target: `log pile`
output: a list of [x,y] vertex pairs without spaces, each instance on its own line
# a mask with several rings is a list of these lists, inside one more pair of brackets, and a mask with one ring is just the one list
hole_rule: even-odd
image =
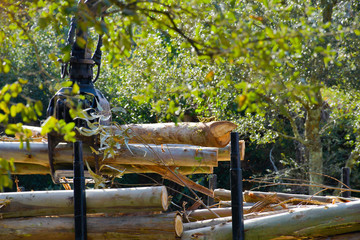
[[[183,229],[182,218],[178,212],[162,213],[168,209],[169,200],[165,186],[156,186],[154,187],[143,187],[135,188],[86,190],[88,238],[91,239],[174,239],[182,235]],[[0,210],[0,239],[38,239],[74,239],[74,222],[73,191],[60,190],[55,191],[16,192],[12,193],[0,193],[0,198],[2,203]]]
[[[319,239],[323,237],[328,237],[325,239],[360,239],[360,200],[337,197],[314,196],[295,194],[256,192],[245,191],[243,194],[244,201],[244,217],[245,239],[304,239],[302,238]],[[185,240],[192,239],[215,239],[219,240],[232,239],[231,207],[222,207],[211,209],[221,217],[216,217],[208,211],[203,209],[199,210],[185,212],[183,216],[184,224],[184,232],[181,238]],[[215,199],[223,199],[230,206],[231,206],[231,195],[230,191],[222,189],[213,190]],[[343,238],[340,237],[344,234]]]
[[[113,156],[104,156],[99,153],[95,154],[89,145],[84,144],[83,151],[84,160],[88,162],[90,167],[94,167],[95,155],[102,159],[101,164],[105,166],[112,166],[113,168],[103,168],[103,174],[111,174],[115,168],[126,173],[160,173],[154,166],[166,167],[183,175],[199,173],[212,173],[214,167],[218,166],[218,161],[230,161],[230,132],[237,126],[230,122],[223,121],[221,122],[199,123],[180,123],[176,125],[172,123],[160,124],[147,124],[137,125],[137,124],[114,127],[110,129],[115,140],[119,134],[128,134],[132,135],[129,141],[131,144],[120,143],[113,151]],[[40,142],[34,142],[30,143],[30,149],[19,149],[21,144],[17,141],[0,142],[0,156],[5,159],[13,159],[16,167],[14,174],[49,174],[48,146],[45,138]],[[71,169],[72,165],[73,153],[72,144],[60,143],[54,150],[55,169]],[[24,128],[32,130],[34,138],[38,139],[42,128],[29,126],[24,126]],[[242,140],[240,152],[244,155],[245,144]]]
[[[185,185],[210,196],[214,195],[212,191],[189,180],[184,175],[196,173],[211,173],[220,161],[228,161],[230,157],[230,149],[228,144],[230,140],[230,132],[237,126],[229,122],[215,122],[209,123],[161,124],[129,125],[109,129],[117,141],[116,135],[121,134],[125,131],[132,136],[129,143],[120,142],[111,157],[95,153],[100,157],[102,166],[101,173],[111,175],[120,171],[124,173],[144,173],[155,172],[181,185]],[[174,239],[182,236],[183,228],[182,216],[177,212],[166,212],[170,199],[164,186],[152,187],[116,189],[98,189],[86,190],[88,239]],[[74,239],[74,224],[73,191],[37,191],[32,192],[0,193],[0,239],[68,239]],[[0,157],[6,159],[12,159],[15,165],[15,174],[49,174],[49,167],[47,139],[40,135],[41,129],[37,127],[24,126],[32,131],[35,141],[30,143],[30,149],[19,149],[21,144],[16,139],[4,138],[0,145]],[[59,170],[72,168],[73,160],[73,149],[72,144],[60,143],[54,151],[55,168]],[[95,161],[95,155],[91,148],[84,144],[83,157],[90,167],[94,169]]]

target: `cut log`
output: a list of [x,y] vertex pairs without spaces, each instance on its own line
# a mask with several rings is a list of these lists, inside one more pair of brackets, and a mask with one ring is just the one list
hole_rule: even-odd
[[[310,200],[327,203],[338,202],[348,202],[351,200],[344,198],[340,197],[326,196],[316,196],[300,194],[288,194],[284,193],[268,192],[248,191],[245,191],[243,194],[244,201],[249,202],[257,202],[263,200],[266,196],[270,196],[276,194],[276,197],[281,201],[285,201],[291,199],[297,199]],[[214,195],[216,194],[214,190]],[[229,190],[228,193],[230,192]]]
[[183,223],[184,232],[185,231],[206,227],[212,226],[223,223],[230,222],[232,221],[232,217],[231,216],[229,217],[217,218],[205,220],[192,222],[188,223]]
[[220,121],[216,122],[210,122],[206,123],[196,122],[177,123],[179,124],[171,123],[141,124],[133,124],[121,126],[121,132],[130,128],[132,137],[130,141],[134,143],[161,144],[173,143],[174,144],[186,144],[210,147],[225,147],[230,141],[230,132],[238,126],[232,122],[224,121]]
[[[223,148],[219,148],[218,151],[218,161],[230,161],[231,148],[231,144],[228,144],[227,146]],[[240,140],[239,142],[239,146],[240,160],[242,160],[243,161],[245,157],[245,142],[244,140]]]
[[[337,202],[346,202],[350,201],[350,199],[342,198],[343,197],[323,196],[316,196],[300,194],[293,194],[269,192],[249,191],[245,191],[243,194],[243,198],[245,202],[256,202],[264,200],[266,196],[270,196],[276,194],[276,196],[279,200],[280,201],[285,201],[291,199],[297,199],[312,200],[320,202],[328,203]],[[222,189],[215,189],[214,192],[214,198],[217,199],[224,201],[230,201],[231,199],[231,192],[230,190]]]
[[222,189],[214,189],[214,199],[225,201],[231,201],[231,192],[230,190]]
[[[123,188],[121,189],[98,189],[86,190],[86,199],[87,213],[129,213],[142,211],[144,212],[159,211],[163,211],[167,210],[168,204],[168,196],[165,186],[157,186],[155,187]],[[56,191],[43,191],[21,192],[0,193],[0,199],[10,200],[10,203],[0,209],[0,218],[28,217],[33,216],[40,216],[74,214],[73,195],[73,191],[58,190]]]
[[[123,125],[118,128],[113,126],[110,131],[113,131],[115,135],[120,131],[121,135],[125,131],[132,136],[130,140],[131,143],[152,144],[186,144],[209,147],[225,147],[230,141],[230,132],[238,126],[230,121],[218,121],[205,123],[197,122],[169,123],[139,124],[135,124]],[[41,127],[24,126],[23,127],[31,130],[35,136],[41,132]],[[132,131],[128,131],[129,128]]]
[[[328,236],[352,232],[360,231],[360,201],[355,201],[347,203],[333,204],[324,206],[297,210],[293,209],[287,213],[283,213],[271,216],[244,220],[245,234],[245,239],[260,239],[264,240],[283,237],[319,237]],[[214,239],[219,240],[232,238],[232,223],[219,224],[219,225],[186,231],[183,234],[182,239],[193,239],[196,235],[198,239]]]
[[[178,213],[164,214],[144,216],[99,217],[87,217],[87,238],[90,240],[105,240],[128,239],[148,239],[152,240],[169,239],[174,239],[182,234],[183,230],[182,220]],[[15,240],[21,239],[36,240],[71,240],[75,239],[74,221],[73,217],[36,217],[32,218],[10,219],[4,219],[0,220],[0,239]]]
[[[199,221],[204,220],[217,218],[217,216],[215,215],[207,209],[198,209],[200,210],[187,211],[184,215],[184,222],[188,222]],[[219,215],[219,217],[228,217],[232,215],[231,208],[211,208],[212,211]]]
[[[217,149],[195,148],[184,148],[150,145],[127,145],[130,147],[124,146],[119,150],[116,151],[117,155],[113,158],[107,158],[102,161],[103,164],[124,164],[147,165],[185,166],[217,166]],[[15,163],[28,163],[37,164],[45,166],[49,166],[48,153],[48,148],[47,143],[30,143],[30,150],[23,149],[19,149],[20,143],[18,142],[0,142],[0,157],[7,159],[13,158]],[[72,144],[59,144],[54,153],[55,164],[72,164],[73,160],[73,149]],[[83,158],[91,164],[92,166],[94,162],[94,155],[91,151],[90,147],[84,145],[83,150]],[[104,158],[100,155],[100,159]]]
[[[112,164],[111,167],[119,170],[119,171],[105,167],[101,171],[102,174],[113,175],[118,175],[120,171],[124,171],[123,174],[140,173],[158,173],[158,171],[151,170],[144,165],[128,165],[124,164],[120,165],[116,164]],[[15,163],[15,171],[11,172],[12,174],[19,175],[25,175],[38,174],[43,175],[50,174],[50,169],[46,166],[34,164],[20,163]],[[168,167],[171,169],[183,175],[200,174],[206,174],[213,173],[213,167],[188,167]],[[62,166],[57,165],[56,168],[59,169],[69,169],[73,166],[66,165]]]

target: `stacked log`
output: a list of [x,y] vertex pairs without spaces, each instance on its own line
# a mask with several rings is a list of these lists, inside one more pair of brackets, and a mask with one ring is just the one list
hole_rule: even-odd
[[[340,202],[348,202],[351,200],[342,197],[326,196],[315,196],[317,195],[312,196],[303,194],[292,194],[272,192],[249,191],[245,191],[243,194],[243,198],[245,202],[250,202],[254,203],[262,200],[266,197],[269,196],[276,195],[276,197],[280,202],[292,199],[307,200],[316,201],[325,203]],[[230,201],[231,199],[231,192],[230,190],[222,189],[215,189],[214,192],[214,198],[223,201]],[[232,204],[228,204],[229,206]]]
[[[230,121],[216,121],[207,123],[197,122],[169,123],[141,124],[133,124],[107,127],[107,131],[113,136],[122,135],[126,132],[126,134],[129,138],[129,143],[152,144],[188,144],[198,146],[223,148],[223,147],[227,146],[230,141],[230,132],[238,126]],[[32,131],[33,135],[37,137],[41,135],[41,127],[24,126],[23,127]]]
[[[118,174],[117,169],[126,173],[133,173],[156,172],[169,179],[211,196],[213,192],[205,187],[199,186],[182,175],[197,173],[212,173],[213,167],[217,166],[219,159],[225,161],[230,159],[229,147],[226,148],[230,140],[230,132],[237,126],[229,122],[214,122],[210,123],[196,123],[129,125],[107,129],[115,136],[124,132],[131,136],[130,141],[114,149],[114,155],[110,157],[99,154],[95,155],[88,146],[84,145],[83,152],[83,159],[93,168],[95,164],[95,158],[101,158],[102,174]],[[167,209],[169,203],[165,187],[153,187],[149,188],[90,190],[86,190],[88,239],[174,239],[181,236],[183,231],[182,217],[176,212],[159,214]],[[0,239],[21,239],[25,237],[29,239],[74,239],[73,198],[73,191],[38,191],[36,192],[2,193],[0,197],[3,201],[0,210]],[[19,174],[49,174],[48,147],[46,142],[36,142],[30,143],[30,149],[19,149],[20,142],[9,141],[0,143],[0,157],[14,160],[16,169],[14,173]],[[54,160],[55,168],[59,170],[72,169],[73,159],[73,148],[71,144],[60,143],[54,150]],[[38,137],[41,130],[35,127],[27,127]],[[225,147],[221,153],[221,158],[218,157],[219,148]]]
[[[131,135],[130,141],[135,144],[123,144],[114,149],[114,155],[110,157],[101,155],[101,153],[97,153],[97,158],[102,159],[101,165],[108,165],[114,168],[104,168],[102,173],[107,174],[111,174],[113,169],[115,168],[126,173],[160,173],[153,166],[161,166],[184,175],[200,173],[212,173],[219,161],[226,161],[230,160],[230,132],[237,126],[230,122],[223,121],[221,122],[199,123],[182,123],[176,124],[172,123],[158,124],[136,124],[112,127],[108,129],[115,138],[118,138],[118,134],[124,134]],[[49,174],[48,149],[46,142],[38,142],[30,143],[30,150],[20,149],[20,142],[1,142],[0,147],[0,156],[5,159],[13,159],[15,164],[16,169],[15,174]],[[60,143],[54,150],[54,159],[55,169],[72,169],[73,149],[71,144]],[[96,155],[92,151],[90,147],[84,144],[83,152],[84,160],[88,162],[90,167],[94,168]],[[40,127],[23,126],[32,131],[34,136],[38,137],[41,131]],[[245,152],[243,141],[241,145],[242,149],[241,152]],[[187,144],[193,144],[198,146],[189,145]],[[152,143],[161,144],[156,145]]]
[[[293,194],[262,192],[245,191],[243,194],[244,198],[244,213],[245,239],[275,239],[282,238],[290,239],[322,237],[360,231],[360,218],[357,217],[360,212],[360,200],[340,198],[329,196],[312,196],[300,194]],[[212,208],[212,212],[209,211],[204,209],[185,212],[184,217],[184,232],[181,239],[232,239],[231,200],[231,192],[224,189],[214,189],[214,198],[220,201],[219,208]],[[216,212],[219,217],[216,217],[211,213]],[[228,207],[221,206],[226,204]]]
[[[166,239],[174,239],[182,235],[183,227],[181,217],[178,212],[172,212],[174,213],[140,216],[99,217],[87,217],[87,239],[92,240],[139,239],[159,240]],[[38,240],[68,240],[75,239],[74,221],[74,217],[34,217],[30,218],[18,218],[4,219],[0,220],[0,239],[15,240],[21,239]]]
[[[166,211],[168,207],[168,195],[165,186],[157,186],[155,187],[143,187],[133,188],[111,189],[92,189],[86,190],[86,199],[87,213],[112,213],[110,214],[121,213],[148,212],[157,212]],[[28,217],[56,215],[74,214],[73,201],[73,191],[57,190],[55,191],[42,191],[18,192],[0,193],[0,199],[9,200],[7,204],[0,209],[0,218]]]
[[[169,201],[165,186],[157,186],[155,187],[147,187],[116,189],[98,189],[86,190],[88,239],[174,239],[181,236],[183,229],[182,218],[178,212],[164,213],[160,213],[167,210]],[[25,237],[28,239],[74,239],[74,222],[73,191],[62,191],[43,191],[27,192],[1,193],[0,197],[3,201],[0,210],[0,239],[22,239]]]

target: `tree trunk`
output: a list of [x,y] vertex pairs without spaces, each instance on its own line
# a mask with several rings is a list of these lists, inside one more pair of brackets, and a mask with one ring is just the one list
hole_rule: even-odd
[[[156,187],[145,187],[133,188],[111,189],[98,189],[86,190],[86,199],[87,213],[125,213],[140,212],[163,211],[167,210],[168,204],[168,197],[166,189],[163,185]],[[73,196],[73,191],[60,190],[56,191],[42,191],[22,192],[0,193],[0,199],[10,200],[10,203],[0,208],[0,218],[8,218],[21,217],[40,216],[61,215],[74,213]]]
[[[320,237],[346,233],[360,231],[360,201],[348,202],[350,203],[335,204],[319,207],[297,210],[293,209],[291,212],[279,214],[272,216],[244,220],[245,234],[245,239],[259,239],[264,240],[276,238],[286,238],[293,237],[297,238],[306,237]],[[194,239],[195,235],[199,239],[214,239],[219,240],[232,239],[232,223],[224,223],[214,226],[201,228],[184,232],[181,239]]]
[[[306,147],[307,147],[309,155],[309,170],[310,182],[314,184],[323,184],[323,153],[321,141],[320,128],[320,121],[321,117],[322,103],[318,104],[314,104],[312,108],[307,110],[307,116],[305,126]],[[322,188],[318,187],[309,187],[309,194],[312,195],[322,190]],[[321,99],[321,97],[318,98]]]
[[[152,240],[169,239],[174,239],[182,234],[183,230],[182,220],[178,213],[165,214],[142,216],[99,217],[87,217],[87,238],[90,240],[105,240],[128,239],[137,239],[141,240],[146,239]],[[15,240],[21,239],[34,240],[72,240],[75,238],[74,221],[74,217],[38,217],[36,218],[6,219],[0,220],[0,239]]]
[[[100,163],[109,165],[118,164],[153,165],[178,166],[190,166],[194,167],[209,166],[217,166],[217,149],[213,148],[190,147],[192,148],[184,147],[182,148],[178,146],[174,147],[165,145],[161,146],[153,145],[133,145],[131,144],[127,146],[123,145],[120,149],[115,151],[116,155],[114,157],[103,159],[103,156],[98,157],[103,161]],[[13,158],[15,163],[31,163],[45,166],[49,166],[48,153],[48,147],[47,143],[30,143],[30,150],[23,149],[19,149],[20,143],[18,142],[0,142],[0,155],[2,158],[9,159]],[[73,162],[73,148],[72,144],[59,144],[54,152],[54,156],[55,164],[68,164],[72,166]],[[89,162],[90,166],[94,166],[94,156],[89,146],[84,145],[83,150],[83,159]]]

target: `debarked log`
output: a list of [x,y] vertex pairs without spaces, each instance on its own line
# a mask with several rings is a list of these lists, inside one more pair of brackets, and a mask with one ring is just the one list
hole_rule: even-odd
[[230,216],[228,217],[223,217],[210,219],[199,221],[191,222],[187,223],[183,223],[184,232],[185,231],[206,227],[212,226],[223,223],[230,222],[232,221],[232,217]]
[[[129,141],[133,143],[152,144],[186,144],[209,147],[225,147],[230,141],[230,132],[238,126],[230,121],[217,121],[215,122],[210,122],[206,123],[198,122],[168,123],[142,124],[134,124],[124,125],[119,128],[122,131],[129,129],[128,133],[133,137]],[[113,128],[116,132],[118,128]]]
[[[182,234],[183,228],[181,216],[176,212],[175,213],[141,216],[100,217],[87,217],[87,239],[92,240],[141,239],[159,240],[164,239],[174,239]],[[74,221],[74,217],[34,217],[32,218],[8,219],[0,219],[0,239],[15,240],[21,239],[34,240],[71,240],[75,239]]]
[[[159,173],[151,169],[151,165],[140,165],[118,164],[111,164],[111,165],[103,167],[100,172],[102,174],[115,176],[120,174],[143,173]],[[43,165],[24,163],[15,163],[15,170],[10,173],[17,175],[25,175],[38,174],[43,175],[50,174],[50,170],[49,167]],[[169,167],[170,169],[179,173],[183,175],[200,174],[206,174],[213,173],[213,167],[191,167],[184,166],[180,167]],[[72,165],[55,165],[55,169],[64,169],[71,170]],[[86,177],[92,177],[90,176],[86,175]],[[87,174],[87,172],[84,173]]]
[[[87,213],[130,213],[142,211],[142,212],[165,211],[168,207],[168,196],[166,187],[162,186],[155,186],[153,187],[123,188],[119,189],[96,189],[86,190],[86,208]],[[65,214],[74,214],[73,191],[59,190],[54,191],[42,191],[18,192],[0,193],[0,199],[6,199],[8,203],[0,209],[0,218],[28,217],[35,216],[66,215]]]
[[[349,202],[350,200],[351,199],[341,198],[343,197],[325,196],[308,195],[300,194],[289,194],[285,193],[269,192],[249,191],[245,191],[243,194],[244,201],[249,202],[255,202],[260,201],[267,197],[275,194],[279,201],[285,201],[291,199],[308,200],[312,201],[316,201],[325,203],[340,202]],[[214,191],[214,196],[215,194],[215,189]],[[228,193],[230,192],[229,190]]]
[[[98,156],[102,164],[122,164],[145,165],[179,166],[217,166],[217,149],[195,148],[183,148],[167,146],[147,145],[130,145],[126,146],[124,145],[119,149],[115,150],[116,156],[104,159],[103,156]],[[31,163],[45,166],[49,166],[48,149],[47,143],[30,143],[30,150],[25,149],[19,149],[20,143],[18,142],[0,142],[0,157],[6,159],[14,159],[14,163]],[[73,160],[73,148],[72,144],[64,144],[62,143],[57,146],[54,151],[54,164],[72,164]],[[89,162],[91,166],[93,166],[95,157],[90,148],[84,144],[83,151],[83,156],[84,160]]]
[[[352,199],[341,198],[343,197],[323,196],[319,196],[299,194],[292,194],[273,192],[248,191],[243,192],[243,198],[245,202],[253,202],[253,203],[264,200],[266,197],[276,195],[277,199],[282,202],[287,200],[294,199],[305,200],[316,201],[325,203],[340,202],[347,202],[351,200]],[[230,201],[231,199],[231,192],[230,190],[222,189],[215,189],[214,192],[214,197],[215,199],[219,199],[225,201]],[[294,204],[301,202],[299,201]]]
[[189,211],[185,212],[184,216],[184,222],[191,222],[204,220],[217,218],[217,217],[213,212],[214,212],[220,217],[227,217],[232,216],[232,212],[231,208],[211,208],[212,212],[208,210],[209,209],[201,209]]
[[[167,123],[139,124],[132,124],[108,127],[109,132],[114,135],[123,135],[125,130],[130,137],[130,143],[153,144],[186,144],[209,147],[217,147],[221,148],[226,146],[230,141],[230,132],[238,126],[230,121],[216,121],[207,123],[197,122]],[[38,136],[41,131],[41,127],[26,126],[22,126],[32,131],[34,136]]]
[[[286,213],[282,213],[274,215],[246,220],[244,221],[245,235],[245,239],[260,239],[264,240],[283,237],[318,237],[335,235],[352,232],[360,231],[360,201],[347,202],[349,203],[331,204],[318,207],[296,210],[294,209]],[[214,226],[185,231],[181,239],[191,239],[195,236],[199,239],[214,239],[218,240],[227,239],[232,239],[232,223],[225,223]]]

